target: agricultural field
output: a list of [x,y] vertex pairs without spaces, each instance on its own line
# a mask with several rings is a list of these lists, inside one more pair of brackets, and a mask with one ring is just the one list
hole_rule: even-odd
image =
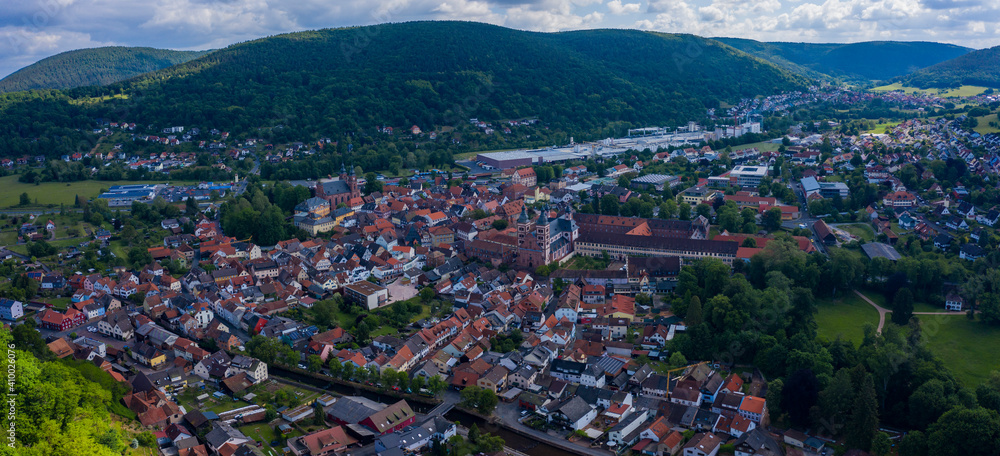
[[938,89],[934,88],[924,89],[904,86],[899,83],[892,84],[872,88],[871,91],[882,92],[901,90],[907,93],[917,93],[940,96],[945,98],[956,97],[962,97],[975,96],[981,94],[989,88],[977,86],[965,85],[955,89]]
[[[22,193],[27,193],[32,202],[31,207],[45,206],[50,207],[56,207],[62,204],[67,206],[74,205],[76,196],[90,199],[95,198],[101,193],[101,189],[106,189],[115,185],[128,185],[165,183],[161,181],[102,181],[90,180],[65,183],[61,182],[46,182],[38,184],[30,184],[19,182],[17,175],[0,177],[0,188],[5,189],[0,194],[0,208],[16,208],[19,203],[19,198]],[[197,182],[171,181],[174,185],[188,185]]]

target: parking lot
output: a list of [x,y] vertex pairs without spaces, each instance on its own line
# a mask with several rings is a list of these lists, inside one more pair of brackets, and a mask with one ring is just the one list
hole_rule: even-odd
[[416,296],[418,292],[415,286],[411,284],[402,284],[402,279],[394,281],[387,286],[389,293],[389,298],[388,303],[390,304],[401,301],[407,300]]

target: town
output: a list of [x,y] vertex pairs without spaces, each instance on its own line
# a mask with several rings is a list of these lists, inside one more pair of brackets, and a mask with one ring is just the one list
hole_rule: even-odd
[[[158,135],[137,134],[135,124],[103,124],[95,133],[134,141],[99,157],[81,154],[56,161],[4,160],[4,167],[35,179],[57,170],[177,173],[182,184],[120,183],[58,209],[2,213],[5,241],[0,315],[20,345],[37,329],[54,358],[87,361],[126,387],[114,398],[160,455],[378,455],[475,453],[685,456],[842,454],[859,443],[901,446],[919,395],[893,394],[899,371],[865,370],[894,346],[916,367],[932,364],[920,342],[921,323],[935,317],[981,326],[1000,324],[996,264],[1000,135],[975,132],[972,113],[931,118],[921,115],[852,135],[847,124],[810,119],[757,143],[712,148],[708,143],[764,133],[760,122],[640,129],[627,137],[538,149],[476,153],[455,161],[455,169],[363,170],[344,154],[335,177],[282,181],[261,178],[262,164],[309,161],[331,142],[273,145],[202,127],[213,140],[201,140],[198,127],[167,127]],[[854,93],[838,90],[745,100],[716,119],[773,115],[816,103],[881,100],[934,110],[948,101],[928,95]],[[508,135],[504,123],[469,120],[475,128]],[[997,100],[982,95],[964,101],[996,108]],[[982,381],[989,373],[962,372],[962,381]],[[157,154],[141,150],[152,143],[169,148]],[[437,139],[413,125],[409,135]],[[916,425],[926,430],[945,410]],[[191,170],[212,169],[211,183]],[[542,125],[545,118],[506,124]]]

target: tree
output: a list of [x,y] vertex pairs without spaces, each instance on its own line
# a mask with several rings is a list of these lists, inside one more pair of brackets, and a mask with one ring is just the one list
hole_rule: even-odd
[[430,392],[436,396],[441,392],[447,387],[447,384],[440,376],[436,375],[427,380],[427,388]]
[[699,296],[691,296],[688,305],[687,313],[685,316],[685,323],[691,327],[699,325],[703,321],[702,308]]
[[895,323],[902,326],[908,323],[913,314],[914,298],[912,291],[908,288],[904,287],[897,291],[893,299],[892,306],[893,307],[892,320]]
[[193,216],[199,213],[199,209],[196,200],[192,197],[190,197],[185,200],[185,213],[189,216]]
[[980,298],[979,302],[980,310],[980,317],[983,322],[992,325],[1000,325],[1000,294],[996,293],[983,293]]
[[688,364],[688,361],[684,355],[679,351],[675,351],[669,358],[669,363],[672,368],[677,368],[685,366]]
[[335,325],[333,324],[336,320],[336,308],[332,300],[326,300],[315,303],[314,306],[308,311],[312,314],[314,323],[321,328],[328,328]]
[[764,212],[762,219],[762,223],[765,229],[770,232],[780,229],[782,222],[782,216],[781,209],[777,208],[771,208]]
[[772,417],[779,417],[784,411],[782,400],[784,386],[784,382],[779,378],[769,381],[766,397],[765,397],[769,415]]
[[308,371],[314,373],[318,373],[321,369],[323,365],[323,361],[321,357],[317,355],[309,355],[306,360],[307,362]]
[[498,399],[494,391],[490,389],[481,388],[475,385],[464,388],[461,393],[462,406],[473,409],[485,415],[490,415],[498,403]]
[[30,197],[27,192],[25,192],[20,195],[19,200],[19,205],[22,206],[27,206],[31,204],[31,200]]
[[712,207],[705,203],[701,203],[696,206],[695,211],[697,215],[705,217],[710,219]]
[[898,451],[899,456],[927,456],[927,442],[926,435],[920,431],[910,431],[901,440]]
[[620,210],[619,208],[620,204],[617,196],[610,194],[608,194],[603,196],[600,200],[601,213],[604,215],[610,215],[615,216],[619,215]]
[[499,220],[494,220],[491,225],[493,228],[500,231],[505,230],[508,226],[508,224],[507,220],[501,219],[497,219]]
[[927,455],[946,456],[1000,454],[1000,416],[997,412],[983,408],[971,408],[956,407],[946,413],[935,423],[929,427],[927,434]]
[[875,436],[875,438],[871,446],[871,454],[875,456],[888,456],[892,448],[892,444],[887,433],[883,432],[878,432]]
[[421,289],[419,293],[421,299],[425,304],[435,297],[436,292],[433,287],[428,286]]
[[877,431],[879,422],[878,403],[873,381],[871,376],[858,365],[859,370],[857,376],[861,378],[856,382],[855,388],[856,394],[852,409],[851,418],[847,426],[846,444],[848,448],[869,451]]
[[682,203],[678,205],[679,211],[679,218],[686,221],[691,219],[691,214],[692,210],[690,204]]
[[784,383],[781,402],[790,419],[795,426],[808,426],[809,422],[810,410],[817,402],[819,395],[819,384],[813,371],[809,369],[801,369],[788,376]]

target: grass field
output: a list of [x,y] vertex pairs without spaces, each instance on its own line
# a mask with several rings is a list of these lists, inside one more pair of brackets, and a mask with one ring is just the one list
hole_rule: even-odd
[[978,95],[987,90],[987,87],[973,86],[962,86],[956,89],[937,89],[933,88],[927,89],[921,89],[914,87],[910,87],[904,86],[899,83],[872,88],[871,91],[881,92],[902,90],[906,93],[912,93],[916,92],[924,94],[935,95],[947,98],[950,97],[965,97]]
[[973,130],[983,135],[987,134],[1000,132],[1000,128],[995,127],[989,125],[990,122],[999,123],[997,114],[991,114],[986,116],[976,117],[978,122],[978,126]]
[[852,224],[848,225],[837,225],[836,227],[848,232],[852,235],[860,237],[865,242],[871,242],[875,236],[874,232],[871,226],[863,224]]
[[833,340],[839,335],[844,339],[859,344],[863,338],[863,327],[865,323],[878,324],[878,312],[870,305],[852,293],[836,299],[822,299],[818,301],[816,319],[819,337],[829,340]]
[[[0,186],[3,190],[0,194],[0,207],[16,207],[19,203],[19,198],[22,193],[28,193],[33,205],[44,206],[52,205],[57,206],[61,204],[70,205],[74,204],[76,194],[81,197],[92,198],[96,197],[100,194],[100,190],[116,185],[130,185],[148,183],[164,183],[159,181],[97,181],[91,180],[68,183],[54,182],[47,182],[36,185],[18,182],[18,175],[11,175],[0,178]],[[192,182],[178,182],[171,182],[180,185],[190,184]]]
[[923,315],[918,317],[921,321],[927,346],[954,374],[967,387],[973,388],[986,379],[991,371],[1000,369],[1000,352],[994,348],[1000,343],[1000,327],[989,326],[980,321],[970,321],[963,313],[954,315]]
[[780,143],[775,144],[768,141],[759,142],[737,146],[733,146],[733,150],[740,150],[753,148],[757,148],[761,152],[770,152],[777,151],[781,145]]
[[890,129],[895,127],[902,122],[896,121],[891,121],[893,122],[888,122],[876,124],[874,128],[868,131],[868,133],[881,134],[887,133]]

